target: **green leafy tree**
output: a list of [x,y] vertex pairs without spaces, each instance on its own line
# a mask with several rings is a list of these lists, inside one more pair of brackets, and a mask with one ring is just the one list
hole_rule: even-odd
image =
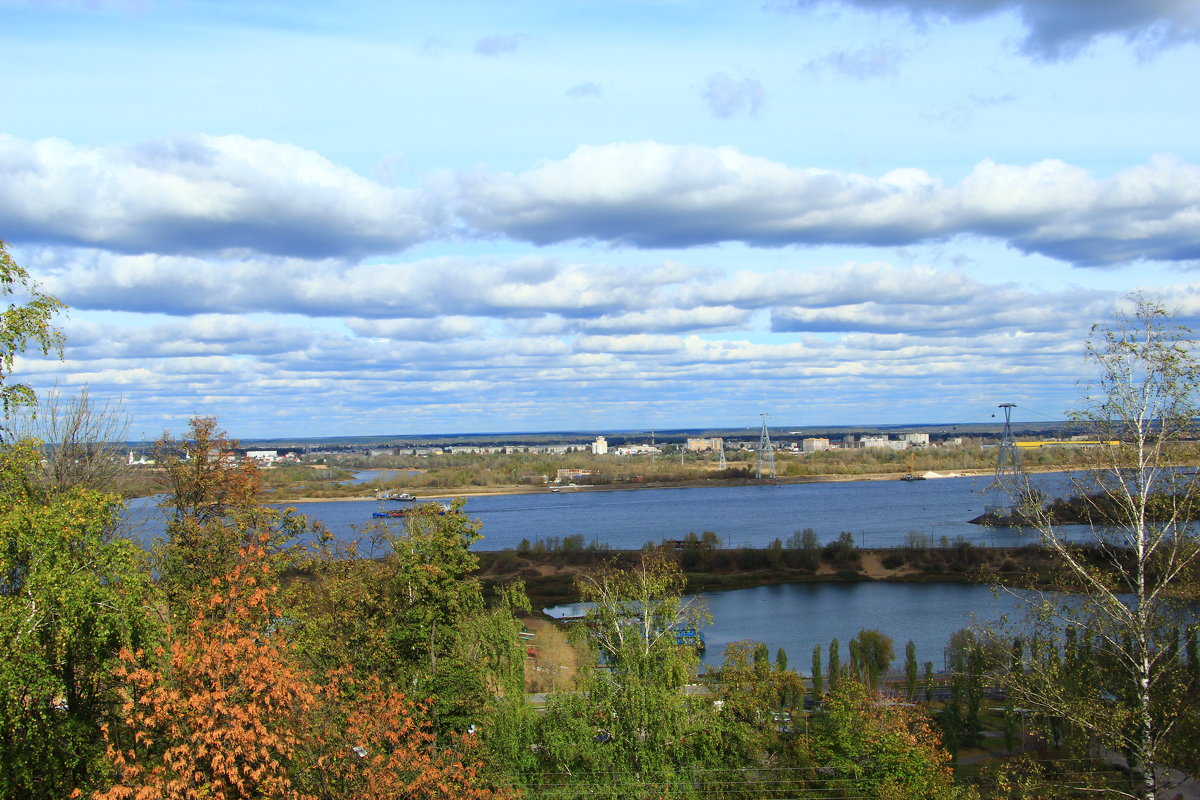
[[[371,559],[348,558],[330,543],[303,567],[310,580],[289,585],[285,599],[290,613],[298,622],[294,634],[303,655],[316,670],[348,665],[359,675],[375,675],[387,685],[404,688],[418,696],[439,698],[431,710],[438,731],[462,730],[475,723],[496,681],[502,680],[496,669],[510,676],[512,653],[495,648],[516,646],[513,612],[495,620],[487,614],[479,581],[472,575],[479,563],[469,547],[481,537],[479,523],[463,513],[461,500],[446,509],[430,504],[420,506],[400,524],[372,529]],[[505,635],[493,642],[496,624]]]
[[1008,671],[1014,702],[1039,712],[1043,720],[1062,720],[1108,751],[1127,754],[1136,771],[1137,786],[1114,793],[1143,798],[1157,797],[1164,766],[1186,767],[1200,747],[1183,734],[1191,707],[1181,675],[1174,629],[1196,619],[1194,609],[1176,599],[1194,579],[1198,550],[1194,525],[1198,483],[1177,465],[1187,462],[1197,411],[1195,394],[1200,374],[1193,333],[1177,324],[1164,306],[1136,296],[1131,314],[1119,313],[1110,324],[1094,326],[1085,354],[1098,375],[1086,388],[1083,409],[1073,416],[1099,441],[1112,444],[1085,450],[1086,469],[1075,474],[1076,493],[1085,505],[1092,530],[1088,543],[1068,539],[1047,512],[1037,518],[1043,544],[1060,559],[1063,590],[1073,595],[1046,593],[1034,602],[1030,626],[1045,641],[1065,641],[1066,631],[1085,632],[1095,640],[1092,680],[1071,679],[1072,666],[1064,659],[1028,656],[1023,671]]
[[956,798],[965,795],[954,786],[952,773],[947,766],[948,758],[927,720],[910,710],[897,705],[880,702],[879,697],[854,680],[846,679],[826,695],[823,714],[815,718],[811,729],[812,747],[815,760],[834,776],[826,790],[842,788],[855,798]]
[[892,639],[878,630],[870,629],[861,629],[851,643],[852,652],[856,652],[862,674],[871,688],[877,688],[879,678],[887,673],[894,658],[894,649]]
[[117,719],[119,700],[113,688],[120,648],[153,642],[156,627],[149,611],[153,596],[147,565],[141,551],[129,540],[111,536],[122,503],[117,496],[79,487],[45,495],[38,480],[40,448],[37,442],[18,442],[0,451],[0,650],[5,654],[0,660],[0,798],[63,798],[73,787],[86,787],[95,780],[101,750],[100,727]]
[[472,616],[464,621],[459,656],[475,667],[477,680],[484,688],[485,700],[480,711],[477,730],[484,749],[482,761],[501,785],[517,785],[536,768],[536,757],[532,750],[536,739],[537,714],[525,691],[525,668],[526,644],[520,635],[524,627],[516,615],[531,611],[523,583],[518,582],[510,586],[500,587],[495,602],[485,614]]
[[822,551],[824,558],[831,562],[836,568],[848,568],[853,566],[858,562],[859,556],[858,550],[855,544],[853,533],[844,531],[839,534],[838,538],[827,543]]
[[0,239],[0,297],[13,297],[20,302],[10,302],[0,317],[0,410],[5,418],[16,408],[36,403],[36,397],[31,387],[24,383],[14,383],[10,380],[16,356],[33,347],[45,355],[55,352],[61,354],[65,339],[61,331],[52,325],[53,317],[67,308],[59,300],[42,292],[24,269],[13,260],[4,241]]
[[[147,639],[154,628],[146,610],[151,597],[149,574],[133,543],[111,536],[120,508],[120,497],[78,485],[51,487],[44,479],[42,442],[25,438],[0,446],[0,653],[0,798],[62,798],[74,787],[86,787],[95,780],[101,749],[100,728],[116,716],[117,701],[112,680],[120,647]],[[64,306],[54,298],[43,294],[11,257],[4,242],[0,241],[0,294],[16,298],[0,316],[0,411],[5,419],[0,433],[9,433],[8,417],[16,409],[37,402],[30,386],[9,381],[16,356],[32,346],[47,354],[61,350],[65,339],[50,321]]]
[[683,598],[684,577],[672,555],[658,549],[648,549],[631,569],[608,565],[580,574],[575,583],[581,599],[591,606],[583,623],[575,628],[579,643],[592,657],[582,668],[576,693],[550,697],[540,729],[538,753],[547,773],[568,774],[607,772],[603,785],[590,784],[597,797],[640,797],[644,786],[668,787],[673,796],[691,783],[694,769],[719,766],[720,733],[714,724],[710,701],[691,698],[683,689],[694,673],[698,657],[694,648],[677,644],[677,632],[707,624],[709,616],[698,600]]
[[745,640],[730,643],[726,646],[718,681],[713,689],[722,709],[724,742],[723,747],[730,755],[731,761],[738,763],[760,763],[767,759],[777,738],[773,716],[781,709],[781,695],[784,685],[766,663],[758,660],[756,656],[760,643]]
[[[720,796],[751,797],[772,797],[784,792],[802,793],[804,780],[811,776],[812,765],[806,742],[799,734],[793,711],[803,700],[804,683],[794,670],[774,668],[757,658],[759,645],[751,640],[727,644],[718,679],[712,687],[721,712],[713,722],[720,735],[724,781]],[[768,764],[776,770],[760,781],[752,768]],[[716,795],[716,787],[709,788]]]

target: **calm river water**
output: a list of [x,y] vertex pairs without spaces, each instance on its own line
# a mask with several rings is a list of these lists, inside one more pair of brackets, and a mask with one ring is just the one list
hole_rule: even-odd
[[[951,540],[960,537],[979,545],[1018,546],[1030,540],[1015,530],[980,527],[967,522],[982,513],[990,477],[932,479],[911,483],[895,480],[615,491],[564,490],[559,493],[469,497],[464,510],[481,522],[484,538],[475,548],[497,550],[516,548],[521,540],[577,535],[620,549],[638,549],[645,543],[686,537],[689,532],[715,531],[726,547],[763,547],[776,538],[785,540],[795,531],[812,527],[822,542],[834,539],[843,531],[851,531],[860,547],[902,546],[910,530],[928,535],[935,543],[944,536]],[[371,513],[383,506],[372,500],[298,504],[299,512],[324,522],[338,538],[355,539],[363,527],[372,522]],[[162,524],[151,517],[152,501],[145,499],[130,502],[131,517],[142,519],[147,537],[161,532]],[[1063,493],[1064,479],[1058,474],[1036,476],[1051,497]]]

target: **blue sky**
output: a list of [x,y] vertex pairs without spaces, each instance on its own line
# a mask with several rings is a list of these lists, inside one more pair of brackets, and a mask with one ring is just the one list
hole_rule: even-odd
[[122,404],[136,432],[178,431],[192,414],[215,414],[234,435],[247,437],[755,425],[762,412],[780,426],[981,421],[1001,402],[1016,402],[1029,419],[1059,418],[1078,401],[1084,339],[1135,289],[1164,302],[1188,325],[1200,324],[1200,86],[1200,5],[1192,0],[838,0],[378,3],[0,0],[0,236],[43,287],[69,304],[65,359],[19,359],[19,379]]

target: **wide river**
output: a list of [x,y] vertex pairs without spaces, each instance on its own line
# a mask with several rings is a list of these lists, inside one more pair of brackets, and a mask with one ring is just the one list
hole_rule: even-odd
[[[644,543],[683,538],[690,532],[714,531],[728,547],[761,547],[778,538],[786,540],[794,531],[812,527],[823,543],[848,530],[862,547],[903,546],[910,531],[928,535],[935,544],[943,538],[993,546],[1020,546],[1033,540],[1033,534],[971,525],[968,520],[982,513],[991,477],[930,479],[918,482],[872,481],[616,491],[564,490],[558,493],[469,497],[464,510],[481,522],[484,538],[475,548],[493,550],[516,548],[521,540],[576,535],[620,549],[641,547]],[[894,638],[897,664],[902,663],[905,643],[911,638],[917,646],[919,662],[932,661],[938,670],[943,667],[943,650],[950,634],[977,619],[990,621],[1015,610],[1016,599],[978,585],[874,583],[794,584],[712,593],[703,597],[715,621],[705,632],[708,646],[704,662],[719,665],[726,643],[745,639],[766,642],[774,659],[777,648],[784,648],[791,665],[807,675],[813,646],[840,638],[843,662],[847,657],[847,642],[862,628],[876,628]],[[326,524],[337,537],[348,541],[359,537],[376,509],[386,506],[374,501],[300,503],[297,510]],[[130,520],[141,520],[136,536],[149,540],[163,531],[150,498],[130,502]],[[1050,497],[1066,494],[1063,475],[1035,476]]]
[[[902,546],[911,531],[927,535],[936,544],[943,536],[952,541],[959,537],[978,545],[1021,546],[1032,538],[1013,529],[984,528],[967,522],[982,513],[991,477],[983,476],[905,482],[897,480],[604,491],[562,489],[559,493],[471,496],[464,511],[481,522],[483,537],[475,549],[490,550],[516,549],[521,540],[582,535],[586,542],[598,542],[616,549],[639,549],[644,543],[683,538],[690,532],[714,531],[726,547],[763,547],[776,538],[786,540],[793,532],[812,527],[822,543],[837,538],[842,531],[850,531],[860,547]],[[297,504],[298,511],[322,522],[339,538],[348,541],[359,537],[376,509],[402,506],[367,500]],[[146,538],[161,534],[162,525],[150,512],[154,501],[143,499],[130,502],[131,517],[142,520]],[[1034,476],[1050,497],[1064,494],[1065,479],[1057,474]]]

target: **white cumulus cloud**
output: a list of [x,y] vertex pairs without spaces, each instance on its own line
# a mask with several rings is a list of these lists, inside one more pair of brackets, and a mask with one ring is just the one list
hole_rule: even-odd
[[127,253],[207,253],[241,249],[272,254],[316,256],[393,252],[430,237],[437,221],[436,210],[410,191],[385,187],[299,147],[235,135],[215,136],[191,134],[126,146],[88,148],[55,139],[27,141],[0,134],[0,218],[4,218],[6,238],[33,242],[94,246]]
[[993,238],[1026,252],[1039,253],[1081,266],[1104,266],[1138,260],[1188,261],[1200,258],[1200,167],[1167,155],[1104,179],[1057,159],[1016,166],[983,160],[955,187],[917,168],[895,169],[876,178],[864,174],[786,165],[726,147],[675,146],[652,142],[582,146],[564,159],[545,162],[523,173],[469,173],[459,177],[460,215],[478,229],[540,244],[580,240],[639,247],[688,247],[736,241],[756,246],[843,244],[893,247],[969,235]]

